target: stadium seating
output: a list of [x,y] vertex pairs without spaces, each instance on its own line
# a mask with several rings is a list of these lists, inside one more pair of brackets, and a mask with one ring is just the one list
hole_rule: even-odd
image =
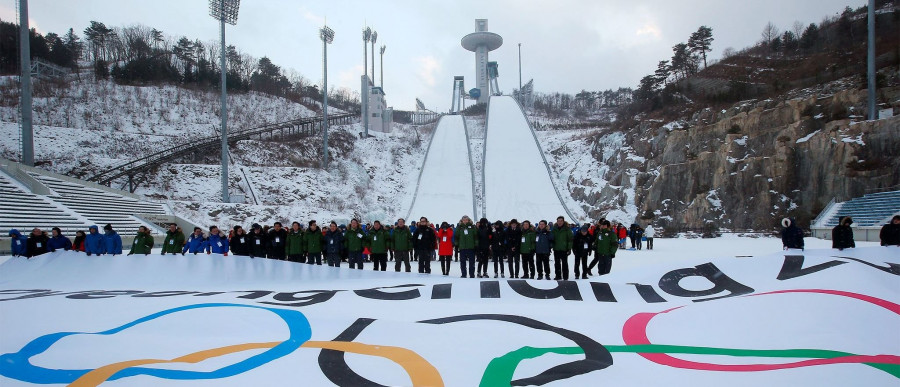
[[840,206],[834,213],[823,225],[827,227],[835,227],[844,216],[851,216],[854,222],[853,227],[860,227],[878,226],[894,215],[900,213],[900,191],[890,191],[870,194],[837,204]]
[[4,173],[0,171],[0,202],[4,203],[0,208],[0,228],[4,234],[11,229],[17,229],[24,234],[30,233],[33,228],[37,227],[48,231],[53,227],[60,227],[64,235],[74,236],[76,230],[86,230],[89,225],[87,220],[74,215],[41,196],[35,195],[20,186]]

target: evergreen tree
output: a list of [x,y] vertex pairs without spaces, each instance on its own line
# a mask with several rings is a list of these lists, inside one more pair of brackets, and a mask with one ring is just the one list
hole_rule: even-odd
[[688,42],[688,47],[692,53],[698,53],[703,59],[705,69],[707,66],[707,52],[711,51],[711,45],[713,40],[712,29],[706,26],[700,26],[697,31],[692,34]]

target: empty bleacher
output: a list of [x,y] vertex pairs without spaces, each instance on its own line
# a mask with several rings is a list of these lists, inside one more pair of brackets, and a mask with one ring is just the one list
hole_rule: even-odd
[[838,204],[840,207],[824,222],[823,226],[828,227],[833,227],[837,225],[842,217],[851,216],[854,222],[853,227],[867,227],[880,226],[894,215],[900,213],[900,191],[889,191],[869,194]]
[[101,226],[111,224],[114,229],[121,234],[128,235],[134,234],[141,225],[150,226],[151,224],[136,218],[134,214],[150,214],[165,215],[167,212],[162,204],[144,201],[75,183],[65,181],[30,171],[29,174],[54,192],[49,198],[84,217],[92,222]]
[[0,208],[0,228],[5,233],[11,229],[17,229],[25,235],[29,234],[34,227],[48,231],[53,227],[59,227],[64,235],[74,236],[76,230],[87,230],[87,220],[58,207],[48,200],[40,196],[35,195],[16,184],[13,179],[0,171],[0,202],[4,203]]

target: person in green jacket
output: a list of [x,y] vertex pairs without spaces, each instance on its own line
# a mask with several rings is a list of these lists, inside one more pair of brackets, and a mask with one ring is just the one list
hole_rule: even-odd
[[371,258],[373,262],[373,270],[379,271],[386,271],[387,259],[387,251],[391,248],[390,233],[382,226],[381,222],[376,220],[373,225],[368,234],[364,236],[365,246],[369,248]]
[[300,223],[295,221],[293,222],[286,238],[285,248],[285,252],[290,262],[306,263],[304,236],[304,231]]
[[324,243],[324,235],[321,229],[317,225],[316,221],[314,220],[309,221],[309,226],[305,232],[303,237],[304,243],[304,250],[307,255],[307,264],[313,265],[311,264],[322,265],[322,247]]
[[478,245],[478,235],[477,230],[470,217],[466,215],[461,218],[460,222],[455,228],[453,236],[454,245],[457,249],[461,258],[460,263],[462,278],[467,278],[467,273],[470,278],[475,278],[476,264],[475,249]]
[[573,233],[563,216],[559,216],[556,222],[551,230],[551,234],[553,241],[555,276],[554,280],[568,280],[569,276],[568,269],[568,257],[569,253],[572,249]]
[[150,234],[150,232],[148,228],[144,226],[140,226],[136,236],[134,240],[130,251],[127,255],[138,254],[142,254],[146,255],[150,254],[154,244],[153,238]]
[[520,249],[522,257],[522,268],[523,274],[521,278],[534,279],[535,275],[535,264],[534,260],[536,241],[536,233],[529,220],[522,221],[522,232]]
[[365,231],[362,230],[358,219],[352,219],[349,227],[344,234],[344,246],[347,250],[348,254],[348,261],[351,269],[356,268],[362,271],[363,267],[363,258],[362,253],[365,242]]
[[405,264],[405,272],[411,272],[410,259],[410,252],[412,249],[412,234],[408,227],[406,227],[404,218],[400,218],[397,222],[397,226],[393,229],[391,247],[395,257],[395,271],[400,272],[401,262]]
[[588,268],[587,275],[593,275],[591,271],[595,265],[598,265],[598,275],[608,274],[611,269],[611,263],[619,246],[618,242],[618,238],[609,221],[605,219],[601,219],[595,232],[594,239],[594,246],[595,256]]
[[170,223],[163,243],[161,255],[165,255],[166,253],[177,254],[181,254],[185,241],[185,236],[179,227],[174,223]]

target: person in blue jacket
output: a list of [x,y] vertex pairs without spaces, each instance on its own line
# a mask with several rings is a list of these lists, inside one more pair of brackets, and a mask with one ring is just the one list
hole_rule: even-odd
[[61,234],[61,229],[58,227],[53,227],[51,233],[51,237],[47,243],[48,251],[53,252],[57,250],[71,250],[72,246],[72,243],[70,239]]
[[99,233],[97,225],[93,225],[89,227],[89,233],[85,236],[84,247],[85,251],[88,256],[95,255],[103,255],[105,252],[106,244],[104,235]]
[[27,255],[27,237],[23,235],[16,229],[11,229],[8,234],[11,239],[11,244],[12,256],[19,256],[23,257]]
[[182,253],[183,254],[187,252],[195,254],[201,253],[205,251],[207,247],[207,240],[204,236],[201,228],[197,227],[194,227],[194,231],[189,237],[183,248]]
[[227,236],[223,235],[219,230],[217,226],[211,226],[210,229],[209,235],[207,239],[206,251],[207,253],[228,255],[229,247],[229,242]]
[[121,238],[113,228],[111,224],[104,225],[104,241],[105,249],[103,253],[113,255],[120,255],[123,253],[122,248],[122,243]]

